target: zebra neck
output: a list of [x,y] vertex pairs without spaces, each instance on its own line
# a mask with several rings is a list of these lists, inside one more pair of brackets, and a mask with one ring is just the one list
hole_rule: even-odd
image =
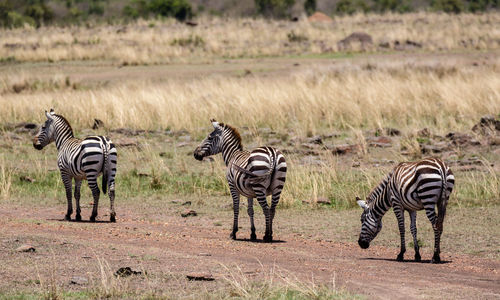
[[229,145],[225,144],[223,145],[222,154],[224,162],[227,167],[231,161],[236,153],[240,151],[242,151],[242,149],[241,145]]
[[68,140],[74,137],[72,130],[72,129],[62,122],[60,124],[56,124],[55,135],[55,140],[56,148],[60,151],[64,143]]
[[371,206],[371,210],[373,215],[376,219],[380,219],[389,209],[391,207],[389,199],[390,197],[390,192],[389,183],[390,175],[385,178],[369,196],[369,202],[373,203]]

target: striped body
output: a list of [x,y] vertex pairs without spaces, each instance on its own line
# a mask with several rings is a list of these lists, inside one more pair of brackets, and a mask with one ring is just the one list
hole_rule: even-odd
[[72,181],[75,180],[75,189],[74,194],[76,202],[76,220],[81,220],[80,197],[80,189],[82,180],[87,180],[93,195],[94,201],[93,211],[90,219],[94,222],[97,215],[97,209],[100,195],[100,191],[97,182],[97,177],[102,174],[102,187],[104,194],[109,187],[110,207],[110,221],[115,222],[114,200],[115,192],[115,181],[117,158],[117,152],[115,147],[109,138],[102,136],[89,136],[82,140],[75,138],[71,127],[65,118],[51,111],[47,116],[47,120],[41,128],[34,140],[34,148],[40,150],[54,140],[58,151],[58,158],[57,162],[66,191],[66,195],[68,203],[67,213],[65,217],[67,220],[71,220],[72,208]]
[[[256,240],[254,221],[253,202],[253,198],[256,198],[263,210],[266,220],[266,232],[264,237],[264,241],[272,241],[272,223],[274,218],[275,212],[286,178],[286,173],[287,167],[285,159],[281,152],[271,147],[260,147],[250,151],[244,151],[241,143],[241,139],[237,131],[229,125],[213,121],[214,130],[201,144],[195,151],[194,155],[196,159],[201,160],[207,156],[222,153],[223,158],[227,167],[226,176],[233,201],[234,218],[233,223],[233,230],[231,234],[231,238],[236,239],[236,233],[238,230],[238,221],[240,194],[248,198],[248,212],[251,224],[251,239]],[[271,195],[271,203],[269,206],[265,197]]]
[[[448,200],[454,185],[454,177],[449,167],[445,165],[443,161],[437,158],[427,158],[417,162],[407,162],[398,164],[391,173],[371,192],[366,201],[358,199],[358,203],[364,210],[361,217],[362,227],[358,243],[363,248],[368,248],[370,243],[382,228],[382,216],[392,207],[397,218],[401,239],[401,250],[397,258],[401,261],[406,250],[405,243],[404,211],[408,211],[410,216],[410,227],[414,242],[415,254],[415,260],[420,261],[419,247],[417,239],[416,218],[416,211],[424,209],[429,220],[433,227],[435,235],[435,244],[433,262],[440,262],[440,239]],[[436,206],[438,211],[437,216],[435,210]]]

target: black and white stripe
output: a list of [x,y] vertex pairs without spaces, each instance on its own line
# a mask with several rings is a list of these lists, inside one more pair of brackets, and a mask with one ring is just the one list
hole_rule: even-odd
[[[266,228],[264,241],[268,242],[272,241],[272,224],[275,214],[275,210],[280,198],[281,193],[285,182],[287,166],[285,159],[281,152],[271,147],[260,147],[250,151],[244,151],[239,133],[231,126],[211,120],[214,130],[194,151],[194,156],[197,160],[201,160],[207,156],[222,153],[223,159],[227,167],[226,176],[233,201],[234,219],[232,232],[230,237],[236,240],[236,233],[238,230],[238,219],[240,195],[247,197],[248,201],[248,214],[250,218],[251,226],[251,241],[256,239],[254,220],[253,198],[256,198],[263,210],[266,222]],[[269,206],[266,199],[268,195],[272,196],[271,201],[271,205]]]
[[82,140],[74,138],[73,132],[71,126],[63,116],[55,114],[51,108],[50,114],[46,112],[47,121],[41,127],[39,132],[33,140],[33,144],[36,149],[41,150],[54,140],[58,151],[58,165],[65,188],[68,207],[65,219],[71,221],[72,207],[72,180],[75,179],[75,186],[74,195],[76,202],[76,220],[81,220],[80,197],[80,188],[83,180],[87,180],[93,196],[94,201],[92,214],[90,220],[94,222],[96,218],[100,192],[97,182],[97,178],[102,172],[102,187],[104,194],[109,187],[110,209],[110,221],[114,223],[116,214],[114,209],[115,187],[115,181],[117,158],[117,152],[115,147],[109,138],[102,136],[89,136]]
[[[401,241],[401,250],[397,257],[397,261],[402,261],[406,250],[405,245],[405,233],[404,214],[405,210],[409,212],[411,223],[410,227],[413,238],[415,253],[415,260],[419,262],[421,258],[417,240],[416,211],[424,209],[429,220],[433,227],[435,237],[434,254],[432,260],[433,264],[440,262],[440,239],[442,232],[447,203],[454,186],[454,175],[441,159],[436,158],[427,158],[417,162],[407,162],[398,164],[368,196],[366,201],[357,198],[357,202],[364,210],[361,217],[362,227],[358,243],[362,249],[368,248],[370,243],[382,229],[382,216],[392,207],[397,218]],[[437,216],[435,211],[437,205]]]

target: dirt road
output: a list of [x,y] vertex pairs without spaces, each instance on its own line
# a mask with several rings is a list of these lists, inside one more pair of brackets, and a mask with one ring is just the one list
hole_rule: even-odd
[[[408,299],[413,298],[465,298],[500,299],[500,261],[474,258],[469,256],[445,253],[441,256],[445,263],[437,265],[429,264],[430,249],[423,253],[424,264],[410,261],[402,263],[394,261],[397,252],[396,248],[374,247],[363,251],[354,243],[340,243],[333,241],[309,239],[296,234],[276,235],[279,241],[269,244],[245,240],[231,241],[227,230],[219,226],[214,226],[208,218],[205,223],[191,222],[189,218],[161,215],[144,218],[133,209],[120,212],[129,217],[116,223],[65,222],[59,219],[63,214],[62,210],[52,208],[32,210],[4,204],[0,209],[0,225],[1,243],[0,260],[3,266],[0,270],[1,288],[21,286],[29,279],[45,273],[51,261],[56,260],[58,281],[68,284],[67,278],[81,274],[87,274],[95,270],[95,257],[105,258],[113,268],[139,264],[151,274],[167,271],[173,273],[205,272],[214,275],[216,279],[225,276],[226,270],[238,266],[243,273],[258,280],[273,268],[302,281],[311,281],[345,289],[350,292],[374,298]],[[33,253],[22,253],[14,251],[20,244],[32,244],[38,250]],[[246,230],[240,230],[239,237],[248,237]],[[411,248],[407,253],[408,260],[414,256]]]

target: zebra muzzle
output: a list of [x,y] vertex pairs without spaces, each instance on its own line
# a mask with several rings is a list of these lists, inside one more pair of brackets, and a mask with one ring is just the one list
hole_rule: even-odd
[[44,149],[43,148],[43,147],[40,142],[39,142],[37,137],[35,137],[33,141],[33,145],[35,149],[40,150]]
[[358,241],[359,246],[363,249],[365,249],[369,248],[370,243],[362,240],[360,238]]
[[197,160],[202,161],[203,159],[203,155],[199,149],[197,148],[194,152],[194,158]]

